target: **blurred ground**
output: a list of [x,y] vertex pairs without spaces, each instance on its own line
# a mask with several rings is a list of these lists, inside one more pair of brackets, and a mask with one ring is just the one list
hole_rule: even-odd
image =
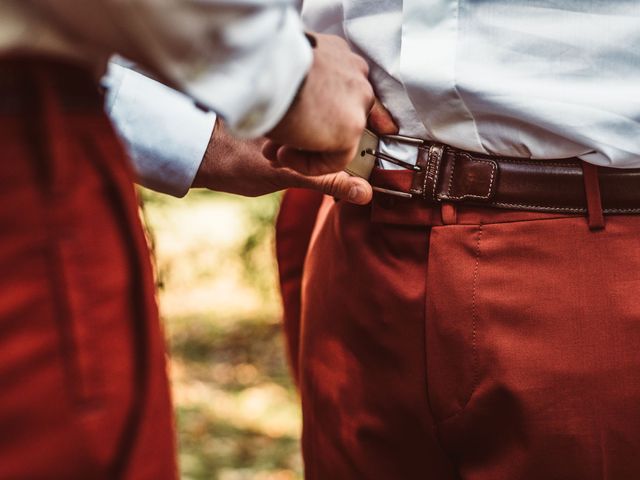
[[299,452],[300,415],[296,394],[287,369],[280,323],[280,306],[277,294],[272,224],[279,200],[277,194],[252,200],[204,191],[194,191],[182,200],[143,191],[146,220],[153,238],[160,286],[159,298],[171,356],[170,370],[178,422],[181,476],[186,480],[300,480],[302,467]]

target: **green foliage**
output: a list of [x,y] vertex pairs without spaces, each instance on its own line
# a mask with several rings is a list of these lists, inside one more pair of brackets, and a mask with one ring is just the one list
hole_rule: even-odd
[[276,280],[273,275],[267,275],[273,270],[268,263],[273,264],[273,257],[269,254],[272,249],[274,228],[275,221],[280,203],[281,195],[273,194],[262,197],[259,202],[247,202],[247,214],[250,226],[245,239],[240,248],[239,254],[244,266],[246,280],[261,291],[263,295],[268,296],[272,291]]
[[176,409],[180,454],[180,467],[183,480],[298,480],[302,478],[299,448],[300,415],[296,391],[291,381],[286,363],[280,323],[280,302],[277,294],[275,262],[273,256],[273,224],[279,203],[279,195],[248,199],[202,191],[190,193],[185,199],[176,199],[142,190],[146,221],[155,245],[156,266],[163,287],[160,291],[159,300],[169,342],[171,379]]

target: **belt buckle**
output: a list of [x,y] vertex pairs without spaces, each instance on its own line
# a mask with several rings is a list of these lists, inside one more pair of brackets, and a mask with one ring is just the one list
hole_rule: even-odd
[[[368,180],[373,169],[376,160],[381,159],[417,173],[423,173],[425,170],[423,166],[409,163],[384,153],[378,150],[378,146],[380,139],[390,140],[395,142],[408,144],[418,148],[426,144],[423,140],[412,137],[400,135],[384,135],[379,137],[374,133],[369,130],[365,130],[362,137],[356,156],[347,166],[345,169],[349,174],[359,176]],[[373,186],[372,190],[382,193],[403,198],[410,199],[414,197],[414,193],[410,192],[404,192]]]

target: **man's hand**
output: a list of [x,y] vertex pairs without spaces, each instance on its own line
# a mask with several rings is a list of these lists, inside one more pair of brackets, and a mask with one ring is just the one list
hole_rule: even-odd
[[352,52],[345,41],[334,35],[314,34],[316,45],[313,64],[305,82],[286,116],[267,136],[270,140],[267,151],[272,152],[279,165],[290,167],[304,174],[317,175],[339,171],[353,158],[369,112],[374,101],[373,91],[367,79],[369,68],[362,58]]
[[193,187],[204,188],[247,196],[258,196],[291,187],[306,188],[311,189],[358,204],[368,204],[373,196],[371,186],[363,179],[350,176],[344,172],[311,177],[300,174],[288,168],[277,168],[261,154],[261,150],[265,140],[242,141],[228,134],[222,123],[218,121],[201,165],[194,181]]
[[[367,118],[367,128],[378,135],[390,135],[397,134],[399,129],[391,115],[381,102],[376,98]],[[317,162],[318,157],[318,153],[298,152],[299,160],[289,166],[297,171],[308,172],[315,162]],[[263,144],[262,154],[276,166],[282,165],[279,159],[279,154],[281,146],[270,141]]]

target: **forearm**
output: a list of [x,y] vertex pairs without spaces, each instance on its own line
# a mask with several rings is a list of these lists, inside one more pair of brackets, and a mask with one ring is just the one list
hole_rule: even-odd
[[291,187],[309,188],[357,203],[367,203],[371,197],[371,189],[366,181],[343,173],[314,177],[307,177],[285,168],[277,168],[262,155],[263,140],[241,140],[229,134],[223,123],[211,115],[196,109],[188,98],[142,75],[117,65],[112,65],[104,83],[108,90],[106,108],[129,152],[140,183],[154,190],[182,197],[192,186],[247,196],[258,196]]

